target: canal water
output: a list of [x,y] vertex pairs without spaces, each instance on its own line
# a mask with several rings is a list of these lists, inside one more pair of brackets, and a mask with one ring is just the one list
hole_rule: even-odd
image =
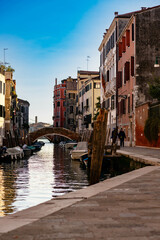
[[9,163],[0,163],[0,215],[1,217],[30,207],[49,200],[54,197],[59,196],[72,191],[83,188],[89,185],[88,178],[86,170],[82,169],[78,161],[72,161],[69,154],[69,150],[66,150],[46,141],[44,145],[40,151],[33,155],[28,159],[13,162]]
[[[72,161],[69,154],[70,150],[66,150],[45,140],[45,146],[43,146],[41,150],[27,159],[15,161],[8,163],[0,163],[0,217],[31,207],[55,197],[60,196],[66,193],[80,189],[89,186],[89,181],[87,171],[86,169],[83,169],[78,161]],[[123,157],[123,158],[112,159],[108,158],[103,162],[103,170],[101,176],[101,180],[103,180],[144,166],[144,164],[138,163],[132,160]]]

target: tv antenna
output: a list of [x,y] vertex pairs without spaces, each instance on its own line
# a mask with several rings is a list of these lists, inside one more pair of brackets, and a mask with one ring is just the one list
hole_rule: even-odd
[[87,72],[88,70],[88,65],[90,57],[91,56],[87,56],[87,60],[86,58],[87,64]]
[[5,51],[9,49],[7,48],[2,49],[4,50],[4,64],[3,62],[4,65],[8,64],[10,64],[5,61]]

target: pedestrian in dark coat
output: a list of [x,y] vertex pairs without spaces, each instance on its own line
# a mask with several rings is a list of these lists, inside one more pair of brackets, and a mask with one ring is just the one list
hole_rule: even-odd
[[122,128],[121,128],[119,133],[118,136],[120,140],[120,146],[123,147],[124,147],[124,138],[126,138],[125,132],[124,132]]

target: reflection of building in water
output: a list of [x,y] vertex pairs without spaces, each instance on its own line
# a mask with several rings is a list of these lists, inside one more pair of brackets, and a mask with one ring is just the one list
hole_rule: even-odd
[[12,213],[13,211],[13,203],[15,200],[16,193],[15,191],[16,185],[15,187],[16,175],[12,168],[13,168],[11,164],[9,164],[10,166],[10,168],[8,168],[8,164],[3,168],[2,172],[3,188],[4,193],[3,194],[3,205],[1,207],[0,212],[5,215],[8,213]]
[[25,169],[23,161],[17,161],[17,162],[5,164],[0,166],[0,216],[3,216],[9,214],[7,213],[11,213],[15,212],[16,205],[13,203],[15,202],[18,191],[21,191],[20,186],[24,184],[24,180],[26,185],[28,181],[28,179],[23,180],[23,174],[26,168]]
[[86,172],[81,169],[80,166],[80,162],[78,161],[72,161],[69,155],[69,150],[67,150],[58,146],[54,145],[53,158],[53,173],[55,177],[55,180],[53,188],[53,197],[62,195],[68,192],[74,191],[80,189],[89,184],[88,182],[88,178]]
[[2,209],[3,209],[4,203],[4,199],[3,201],[4,197],[4,183],[3,176],[3,172],[0,168],[0,217],[4,216],[5,215]]

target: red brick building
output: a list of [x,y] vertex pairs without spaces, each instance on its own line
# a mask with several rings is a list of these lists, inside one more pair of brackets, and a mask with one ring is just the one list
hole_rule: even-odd
[[116,80],[117,86],[117,123],[119,128],[123,128],[126,134],[125,145],[132,145],[154,147],[160,147],[160,134],[157,142],[149,142],[144,135],[144,127],[147,119],[152,116],[160,118],[160,104],[157,99],[153,99],[150,93],[149,88],[150,85],[154,85],[155,78],[159,78],[160,74],[160,62],[159,61],[156,68],[154,63],[160,60],[160,41],[156,40],[160,38],[160,6],[149,8],[143,8],[141,11],[133,12],[132,16],[126,25],[117,42],[117,76]]
[[54,109],[53,124],[54,127],[65,127],[66,117],[66,108],[65,104],[66,98],[66,80],[62,80],[61,83],[62,84],[57,84],[57,79],[55,80],[54,93],[54,97],[53,95],[54,100],[53,109]]
[[117,120],[119,128],[123,128],[125,132],[126,136],[126,144],[132,146],[134,143],[135,138],[134,134],[135,122],[134,115],[135,117],[134,98],[134,87],[135,83],[134,70],[134,53],[135,49],[134,32],[134,17],[131,17],[128,23],[122,33],[118,41],[118,61],[117,68],[118,66],[117,77],[117,93],[118,113]]

